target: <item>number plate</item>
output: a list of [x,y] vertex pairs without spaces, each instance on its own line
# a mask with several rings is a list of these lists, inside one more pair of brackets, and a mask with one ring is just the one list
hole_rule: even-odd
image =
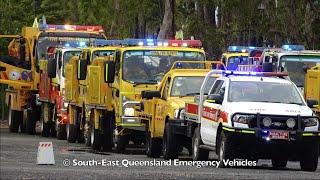
[[271,139],[277,139],[288,140],[289,138],[289,132],[283,131],[269,131],[269,136],[267,136]]

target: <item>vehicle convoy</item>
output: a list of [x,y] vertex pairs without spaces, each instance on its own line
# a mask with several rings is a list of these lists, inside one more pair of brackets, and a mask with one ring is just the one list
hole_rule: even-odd
[[72,48],[68,47],[66,48],[56,48],[54,56],[48,60],[40,60],[40,73],[39,96],[38,100],[41,104],[41,112],[42,132],[42,136],[56,135],[58,139],[66,139],[66,123],[68,116],[67,109],[67,105],[64,101],[65,91],[65,66],[73,56],[79,56],[81,52],[81,48]]
[[[65,97],[64,101],[68,109],[68,117],[66,123],[66,133],[68,142],[73,143],[77,141],[81,143],[85,141],[87,145],[91,145],[91,135],[84,136],[84,131],[86,127],[88,132],[88,126],[85,126],[86,118],[98,113],[91,113],[91,109],[97,108],[101,111],[111,110],[111,89],[106,82],[104,78],[105,74],[105,65],[110,59],[109,55],[114,55],[116,48],[120,45],[120,41],[110,40],[100,40],[96,42],[96,46],[105,46],[103,47],[92,47],[84,48],[79,58],[72,58],[66,65]],[[94,139],[92,145],[96,148],[97,140],[99,143],[100,148],[102,139]],[[92,135],[92,139],[96,136]],[[97,117],[104,115],[100,114]],[[99,127],[97,124],[95,127]]]
[[[69,46],[74,47],[93,45],[96,39],[106,39],[101,26],[85,26],[63,25],[53,25],[42,23],[37,27],[23,27],[21,35],[1,35],[0,38],[1,42],[5,38],[10,38],[11,40],[8,46],[8,55],[1,55],[0,60],[0,83],[9,85],[6,91],[6,103],[9,108],[9,126],[11,132],[18,132],[19,128],[23,132],[31,134],[35,134],[35,124],[40,118],[41,107],[44,108],[37,100],[39,92],[38,90],[40,83],[40,60],[47,60],[56,47]],[[45,126],[43,123],[41,127]]]
[[305,99],[310,107],[312,108],[317,116],[320,117],[320,64],[307,70],[307,73],[305,77],[305,86],[304,91]]
[[[141,92],[147,90],[155,90],[167,71],[169,71],[173,63],[177,61],[205,61],[205,52],[201,47],[201,42],[197,40],[167,40],[139,39],[126,39],[121,43],[122,47],[117,48],[113,57],[114,61],[107,60],[103,63],[99,61],[99,65],[87,66],[83,64],[78,67],[87,67],[87,78],[92,78],[92,80],[87,79],[86,88],[87,97],[84,105],[86,121],[84,126],[86,143],[96,150],[109,149],[113,146],[117,152],[122,152],[130,141],[138,145],[142,144],[145,140],[145,133],[146,129],[145,124],[141,122],[137,114],[135,114],[135,106],[140,105],[141,97]],[[80,59],[79,63],[84,63]],[[77,72],[86,72],[81,70]],[[100,73],[104,74],[101,77]]]
[[[213,84],[209,79],[212,75],[218,72],[215,70],[209,72],[205,78],[200,91],[200,96],[194,103],[186,103],[185,108],[180,111],[182,115],[174,121],[168,121],[171,131],[169,139],[174,142],[181,142],[176,139],[181,137],[192,139],[192,155],[194,160],[204,160],[208,159],[209,151],[214,150],[217,154],[221,167],[228,166],[227,160],[242,159],[250,159],[254,160],[263,159],[272,159],[272,165],[276,168],[281,168],[286,166],[288,159],[294,158],[300,161],[301,170],[311,171],[315,171],[318,163],[319,141],[319,118],[313,115],[312,111],[306,104],[301,94],[296,86],[290,81],[285,79],[265,76],[283,76],[284,74],[277,75],[273,73],[249,73],[228,71],[222,72],[222,77],[217,78]],[[208,95],[205,95],[205,89],[210,86]],[[277,93],[269,93],[275,91],[276,89]]]
[[[205,76],[210,70],[206,66],[201,69],[198,68],[190,69],[190,64],[209,64],[207,65],[217,64],[222,65],[221,61],[176,61],[172,66],[171,70],[165,75],[157,89],[158,90],[152,90],[142,91],[142,100],[139,114],[141,122],[145,123],[147,136],[146,143],[146,153],[148,157],[160,157],[161,153],[162,153],[165,159],[172,158],[177,158],[180,147],[178,142],[188,143],[188,148],[191,153],[191,143],[185,142],[181,139],[172,142],[170,139],[166,139],[166,134],[170,132],[167,125],[167,121],[173,121],[183,114],[179,111],[184,108],[186,102],[192,102],[195,95],[199,94],[202,83]],[[216,77],[209,79],[213,82]],[[171,153],[172,149],[177,153]]]

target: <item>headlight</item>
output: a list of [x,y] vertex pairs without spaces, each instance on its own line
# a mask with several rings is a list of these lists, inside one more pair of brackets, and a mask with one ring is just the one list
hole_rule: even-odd
[[305,118],[307,119],[302,119],[303,123],[305,127],[317,126],[318,124],[318,119],[316,118]]
[[185,109],[181,109],[179,116],[179,119],[182,120],[184,119],[185,113]]
[[262,122],[263,126],[268,127],[270,127],[272,123],[272,119],[270,117],[266,117],[262,119]]
[[237,114],[233,116],[233,122],[235,122],[243,124],[249,124],[249,121],[254,118],[256,117],[253,115],[243,115]]
[[286,122],[287,126],[290,128],[291,128],[295,127],[296,123],[295,119],[291,118],[289,118]]
[[134,110],[135,112],[134,108],[125,108],[124,113],[125,116],[134,116]]
[[68,103],[63,103],[63,107],[66,108],[68,107]]

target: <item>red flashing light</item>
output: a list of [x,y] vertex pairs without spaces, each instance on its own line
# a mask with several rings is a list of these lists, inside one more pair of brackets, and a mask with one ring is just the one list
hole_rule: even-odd
[[169,45],[176,47],[202,47],[202,44],[200,40],[169,40]]
[[97,32],[104,32],[103,28],[101,27],[103,26],[88,26],[72,25],[56,25],[48,24],[50,25],[46,25],[48,26],[41,29],[46,30],[61,30],[76,31],[80,31]]

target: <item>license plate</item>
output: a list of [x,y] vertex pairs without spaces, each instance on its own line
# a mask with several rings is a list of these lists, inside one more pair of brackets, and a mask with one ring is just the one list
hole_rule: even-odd
[[289,138],[289,132],[283,131],[269,131],[269,136],[267,136],[271,139],[275,139],[288,140]]

